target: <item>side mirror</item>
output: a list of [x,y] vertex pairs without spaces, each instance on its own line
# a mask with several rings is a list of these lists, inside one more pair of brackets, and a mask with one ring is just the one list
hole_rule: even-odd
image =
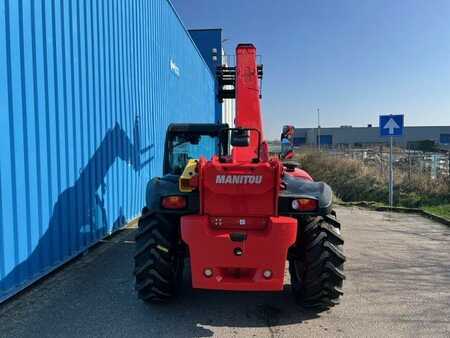
[[230,144],[234,147],[248,147],[250,144],[249,130],[237,129],[233,129],[235,130],[231,130],[231,135]]

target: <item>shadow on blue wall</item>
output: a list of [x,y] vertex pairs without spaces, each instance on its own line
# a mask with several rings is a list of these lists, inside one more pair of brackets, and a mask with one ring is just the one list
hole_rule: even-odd
[[[38,244],[29,257],[18,265],[1,280],[0,289],[6,291],[32,279],[44,273],[106,235],[108,231],[108,216],[105,206],[105,200],[106,188],[105,179],[110,169],[118,158],[129,164],[134,171],[138,172],[151,162],[154,157],[148,155],[154,147],[154,144],[141,148],[140,128],[140,119],[136,116],[133,131],[134,144],[119,124],[108,130],[99,146],[86,165],[81,171],[79,176],[75,183],[60,194],[54,206],[47,230],[40,239]],[[126,218],[123,211],[123,207],[119,205],[119,214],[116,219],[112,221],[112,232],[126,224]],[[148,160],[141,161],[146,153]],[[120,200],[119,196],[114,197]]]

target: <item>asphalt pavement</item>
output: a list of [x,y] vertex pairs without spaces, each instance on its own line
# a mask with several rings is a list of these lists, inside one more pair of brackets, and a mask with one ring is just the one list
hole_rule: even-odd
[[374,212],[354,207],[348,208],[338,207],[338,216],[343,225],[343,234],[346,241],[344,248],[348,259],[345,267],[347,278],[341,304],[328,311],[319,313],[305,310],[296,305],[292,297],[288,278],[284,291],[277,293],[243,293],[191,290],[186,282],[181,299],[165,305],[148,305],[137,299],[133,287],[134,228],[123,231],[16,298],[0,306],[0,337],[256,337],[353,336],[358,337],[419,336],[450,337],[450,228],[416,215]]

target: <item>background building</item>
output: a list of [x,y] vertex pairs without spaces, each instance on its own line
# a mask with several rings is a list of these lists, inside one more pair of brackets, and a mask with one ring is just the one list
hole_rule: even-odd
[[[350,147],[374,144],[388,143],[388,138],[380,136],[379,128],[370,126],[364,127],[341,126],[337,128],[320,128],[320,142],[322,146],[337,147]],[[401,146],[406,146],[412,143],[424,141],[433,141],[439,147],[443,149],[450,149],[450,126],[425,126],[421,127],[405,127],[404,132],[404,136],[400,137],[394,137],[394,144]],[[314,145],[318,144],[318,132],[317,128],[296,128],[294,136],[294,146],[309,145]]]

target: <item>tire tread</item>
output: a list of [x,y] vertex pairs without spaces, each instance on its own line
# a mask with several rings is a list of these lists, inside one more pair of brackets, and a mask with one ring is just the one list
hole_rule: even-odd
[[[177,258],[173,248],[177,240],[176,233],[174,230],[174,225],[163,215],[150,212],[148,211],[140,217],[138,229],[135,236],[136,248],[134,259],[135,263],[134,273],[135,277],[135,288],[139,298],[147,302],[165,302],[174,297],[178,286],[176,282],[181,272],[176,267],[176,261],[183,258]],[[161,246],[165,249],[161,251]],[[180,266],[182,271],[182,263]]]
[[340,232],[341,226],[334,215],[332,214],[324,217],[320,216],[308,219],[304,225],[299,219],[300,232],[299,239],[296,244],[294,250],[297,254],[290,260],[289,269],[291,277],[292,288],[294,295],[301,305],[310,308],[316,308],[327,309],[339,303],[339,298],[343,295],[342,286],[345,278],[344,269],[345,256],[343,250],[344,239]]

